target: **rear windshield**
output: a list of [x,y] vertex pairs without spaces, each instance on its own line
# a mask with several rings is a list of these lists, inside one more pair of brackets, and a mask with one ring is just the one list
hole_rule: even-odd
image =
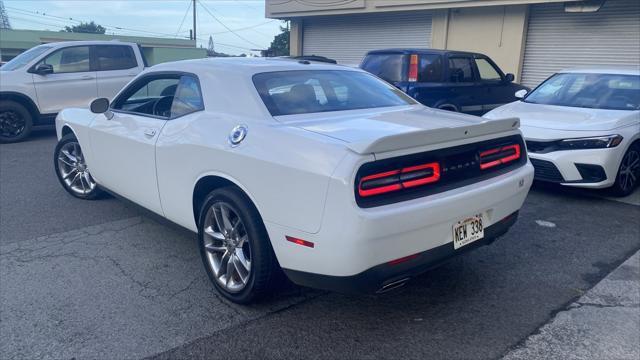
[[350,110],[372,108],[386,107],[415,104],[413,100],[396,88],[368,74],[362,72],[338,70],[302,70],[261,73],[254,75],[253,81],[263,101],[273,116]]
[[406,74],[405,67],[406,61],[406,55],[400,54],[370,54],[365,57],[361,65],[361,68],[391,83],[404,81],[404,74]]

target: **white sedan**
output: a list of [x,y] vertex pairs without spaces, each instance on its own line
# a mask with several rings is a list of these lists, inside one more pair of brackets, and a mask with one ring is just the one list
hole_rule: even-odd
[[558,183],[568,186],[591,188],[611,188],[615,194],[622,196],[632,193],[640,182],[640,73],[638,69],[606,68],[564,71],[553,75],[530,93],[516,94],[523,99],[503,106],[485,114],[485,118],[496,119],[513,116],[520,118],[530,158],[535,168],[535,179]]
[[533,179],[533,168],[528,161],[517,118],[491,121],[471,116],[430,109],[415,102],[395,88],[363,71],[341,66],[280,59],[204,59],[156,65],[140,74],[117,95],[111,104],[105,99],[94,100],[90,109],[65,109],[55,120],[59,142],[55,151],[55,168],[62,186],[75,197],[95,200],[106,191],[120,195],[198,234],[203,263],[215,288],[231,301],[246,303],[271,290],[282,270],[296,284],[347,292],[387,291],[457,254],[490,242],[513,226]]

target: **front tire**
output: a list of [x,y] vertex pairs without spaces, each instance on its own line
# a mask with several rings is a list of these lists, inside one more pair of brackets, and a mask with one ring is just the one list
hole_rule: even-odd
[[208,275],[216,290],[223,296],[233,302],[241,304],[246,304],[252,302],[269,293],[275,288],[277,276],[280,270],[265,227],[257,210],[250,201],[247,196],[238,189],[231,187],[226,187],[212,191],[205,200],[200,210],[198,226],[198,234],[199,244],[202,260]]
[[631,145],[625,154],[621,162],[616,178],[615,182],[611,189],[614,195],[619,196],[629,196],[637,188],[640,183],[640,142],[637,141]]
[[32,115],[25,106],[17,102],[9,100],[2,100],[0,103],[0,143],[9,143],[18,142],[23,140],[30,135],[32,129],[33,123]]
[[54,153],[54,166],[57,177],[64,189],[73,196],[82,199],[91,200],[96,199],[104,195],[104,192],[98,187],[96,182],[92,177],[86,164],[85,158],[77,138],[72,134],[67,134],[61,138],[56,147]]

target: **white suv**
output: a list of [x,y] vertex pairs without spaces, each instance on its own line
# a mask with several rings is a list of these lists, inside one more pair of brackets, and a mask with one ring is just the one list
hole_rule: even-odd
[[23,53],[0,67],[0,143],[17,142],[26,138],[34,125],[53,124],[56,114],[65,107],[88,107],[91,101],[97,98],[113,98],[120,89],[145,68],[146,62],[138,44],[115,41],[75,41],[54,43],[37,46]]

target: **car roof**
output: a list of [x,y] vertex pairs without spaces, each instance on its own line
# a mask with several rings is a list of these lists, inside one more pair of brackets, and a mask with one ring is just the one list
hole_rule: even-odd
[[240,72],[252,75],[258,73],[280,71],[305,70],[332,70],[361,71],[361,70],[339,65],[301,60],[297,61],[290,59],[276,58],[227,57],[223,58],[208,58],[176,61],[164,63],[152,66],[148,71],[171,71],[192,72],[192,73],[216,71],[227,72]]
[[451,54],[476,55],[486,56],[484,54],[465,51],[448,50],[425,48],[389,48],[387,49],[381,49],[369,51],[366,55],[373,54],[397,53],[404,54],[413,54],[417,53],[422,54],[436,54],[440,55]]
[[578,73],[601,74],[605,74],[628,75],[640,75],[640,68],[631,66],[603,66],[599,67],[579,67],[567,69],[558,72],[561,73]]
[[88,41],[85,40],[81,41],[72,41],[54,42],[42,44],[43,45],[52,47],[56,48],[61,47],[73,46],[94,45],[131,45],[135,46],[135,43],[126,42],[122,42],[118,40],[102,40]]

